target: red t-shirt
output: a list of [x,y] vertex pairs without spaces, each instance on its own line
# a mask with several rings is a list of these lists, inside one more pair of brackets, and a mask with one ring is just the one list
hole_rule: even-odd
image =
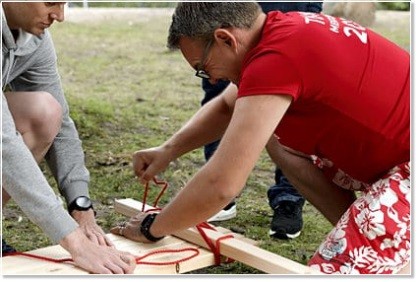
[[280,12],[270,12],[267,17],[260,42],[257,46],[248,53],[244,61],[239,88],[238,98],[255,95],[290,95],[293,99],[292,103],[275,132],[280,138],[281,143],[300,152],[330,160],[334,166],[356,179],[366,183],[372,183],[394,166],[410,160],[410,57],[409,53],[377,34],[350,21],[320,14],[293,12],[284,14]]

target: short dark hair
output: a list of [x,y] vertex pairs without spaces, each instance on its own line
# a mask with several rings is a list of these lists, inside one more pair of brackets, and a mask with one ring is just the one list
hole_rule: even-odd
[[218,28],[236,27],[237,28],[251,28],[255,21],[262,11],[257,2],[179,2],[173,14],[167,42],[167,47],[172,50],[179,48],[179,42],[182,37],[187,37],[199,39],[207,43],[213,36],[213,32]]

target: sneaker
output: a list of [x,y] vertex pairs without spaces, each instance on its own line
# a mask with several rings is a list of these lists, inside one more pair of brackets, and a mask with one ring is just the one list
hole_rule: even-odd
[[282,201],[274,210],[273,218],[271,224],[271,228],[269,232],[269,236],[281,239],[293,239],[299,236],[303,225],[302,210],[304,202],[302,201],[295,202],[289,201]]
[[236,204],[235,202],[231,202],[224,208],[219,212],[207,220],[207,222],[222,221],[228,220],[233,218],[236,217],[237,212],[236,208]]
[[16,251],[13,247],[9,245],[2,239],[2,256],[4,256],[8,254],[16,252]]

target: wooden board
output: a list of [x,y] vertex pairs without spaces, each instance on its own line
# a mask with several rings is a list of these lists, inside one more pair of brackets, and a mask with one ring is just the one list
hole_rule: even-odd
[[[189,260],[179,263],[177,267],[175,264],[160,266],[138,264],[133,274],[141,275],[159,274],[168,274],[185,273],[209,266],[214,265],[214,256],[210,251],[172,236],[168,236],[159,242],[152,244],[145,244],[132,241],[120,236],[108,234],[108,236],[119,250],[127,251],[138,257],[157,250],[192,248],[198,249],[199,255]],[[7,256],[2,258],[2,275],[86,275],[90,273],[69,263],[56,263],[23,256]],[[59,245],[56,245],[27,252],[28,253],[51,258],[56,259],[70,258],[69,253]],[[191,252],[174,254],[159,254],[148,257],[145,261],[164,262],[173,261],[190,256]]]
[[[121,236],[110,234],[107,235],[119,250],[127,251],[138,257],[157,250],[193,248],[199,250],[199,255],[189,260],[182,262],[177,265],[173,264],[164,266],[146,265],[138,264],[133,274],[141,275],[159,274],[169,274],[184,273],[214,265],[215,262],[213,253],[206,249],[173,236],[168,236],[159,242],[151,244],[145,244],[132,241]],[[1,258],[3,275],[86,275],[90,273],[69,263],[56,263],[23,256],[10,256]],[[69,253],[59,245],[55,245],[27,252],[27,253],[55,259],[59,259],[70,258]],[[153,255],[145,260],[147,261],[168,262],[191,256],[191,251],[177,254],[163,254]],[[256,241],[248,239],[242,235],[234,233],[225,228],[218,228],[218,231],[224,234],[231,234],[235,237],[246,242],[248,244],[256,244]]]
[[[137,275],[155,275],[185,273],[210,266],[215,264],[214,255],[208,248],[207,244],[195,228],[189,228],[165,238],[157,243],[147,244],[135,242],[118,235],[107,234],[118,249],[129,252],[138,257],[157,250],[194,248],[199,251],[199,255],[176,265],[175,264],[160,266],[138,264],[134,272]],[[222,255],[243,263],[267,273],[278,274],[322,274],[315,270],[296,262],[259,248],[256,241],[246,238],[242,235],[234,233],[227,229],[213,226],[217,231],[205,229],[205,233],[213,242],[228,233],[235,237],[220,241],[220,250]],[[9,256],[1,258],[3,275],[88,275],[89,273],[69,263],[56,263],[23,256]],[[142,203],[131,199],[123,199],[115,201],[115,210],[127,216],[136,215],[142,208]],[[70,258],[69,253],[59,245],[56,245],[31,251],[27,253],[56,259]],[[151,256],[145,260],[150,261],[167,262],[174,261],[189,256],[190,253],[169,254],[165,253]]]
[[[222,255],[240,262],[264,272],[272,274],[322,274],[314,269],[278,255],[267,251],[247,242],[241,238],[230,238],[220,242],[220,251]],[[116,211],[128,216],[133,216],[142,210],[142,203],[132,199],[121,199],[115,201],[114,207]],[[189,229],[174,233],[173,235],[184,240],[205,248],[208,248],[206,243],[196,228],[189,228]],[[206,235],[214,242],[219,238],[225,235],[222,232],[205,229]],[[144,210],[152,209],[153,207],[147,206]]]

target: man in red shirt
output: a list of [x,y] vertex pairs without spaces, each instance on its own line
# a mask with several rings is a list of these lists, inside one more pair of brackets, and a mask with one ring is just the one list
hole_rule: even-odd
[[[174,14],[168,41],[169,47],[180,49],[188,63],[197,71],[196,76],[208,78],[213,83],[220,79],[228,79],[234,83],[212,102],[202,108],[188,123],[161,146],[136,152],[134,156],[134,171],[142,180],[147,181],[166,168],[171,161],[186,153],[222,136],[220,146],[208,163],[192,178],[172,202],[157,217],[138,213],[122,231],[117,226],[112,232],[122,232],[126,237],[140,241],[157,240],[163,236],[194,225],[207,219],[217,212],[239,193],[266,144],[271,157],[301,194],[319,210],[335,227],[328,235],[308,264],[325,273],[398,273],[409,268],[410,256],[410,58],[408,53],[383,37],[353,22],[325,15],[298,12],[285,14],[278,12],[263,14],[254,3],[184,3],[179,4]],[[361,191],[362,195],[356,198],[354,191]],[[142,233],[136,231],[145,224]]]

